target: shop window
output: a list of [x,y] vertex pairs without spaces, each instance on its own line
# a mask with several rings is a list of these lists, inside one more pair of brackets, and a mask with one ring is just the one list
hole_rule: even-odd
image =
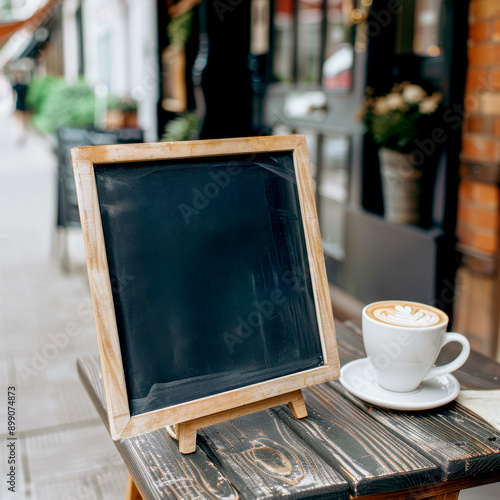
[[298,0],[298,51],[297,66],[298,70],[297,79],[297,83],[309,85],[317,85],[318,81],[320,64],[321,42],[322,12],[322,4],[321,0]]
[[[273,50],[273,78],[275,82],[297,84],[310,87],[321,85],[324,90],[347,91],[352,88],[353,80],[354,50],[354,27],[357,21],[354,12],[360,11],[360,20],[365,18],[368,8],[356,9],[354,0],[275,0],[273,24],[274,45]],[[372,0],[363,0],[363,4],[369,5]]]
[[290,83],[293,81],[293,47],[294,43],[293,28],[293,0],[277,0],[275,6],[275,10],[273,22],[274,32],[274,62],[273,66],[274,78],[277,82]]
[[327,28],[325,44],[325,59],[323,63],[322,74],[322,84],[325,89],[332,90],[347,90],[352,87],[353,77],[353,72],[354,52],[352,44],[352,26],[351,19],[353,10],[345,6],[350,3],[343,0],[328,0],[327,5]]
[[443,3],[435,0],[416,0],[415,7],[414,35],[413,44],[413,52],[418,55],[425,57],[436,57],[440,55],[442,51],[441,34],[441,23],[443,18],[441,11],[443,7]]
[[348,180],[350,145],[348,137],[340,135],[336,136],[323,136],[321,142],[321,167],[318,200],[320,219],[320,225],[324,249],[338,260],[342,260],[344,256],[344,239],[345,213],[344,206],[348,198]]

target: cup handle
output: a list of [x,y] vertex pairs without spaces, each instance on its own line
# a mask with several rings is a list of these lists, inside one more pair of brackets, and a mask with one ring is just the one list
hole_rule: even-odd
[[465,336],[461,334],[452,332],[446,332],[440,349],[441,350],[443,346],[450,342],[454,341],[458,342],[462,345],[462,349],[458,357],[453,361],[441,366],[433,366],[426,375],[423,380],[427,380],[431,378],[449,373],[455,371],[463,365],[467,359],[470,353],[470,346],[469,342]]

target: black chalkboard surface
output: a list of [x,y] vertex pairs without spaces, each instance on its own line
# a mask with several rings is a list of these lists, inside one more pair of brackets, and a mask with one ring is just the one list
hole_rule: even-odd
[[115,164],[113,168],[96,166],[95,173],[110,275],[126,279],[117,279],[113,294],[131,414],[135,415],[316,367],[322,365],[321,345],[313,295],[292,154],[286,152],[256,155],[252,158],[228,157],[136,163],[132,165]]
[[80,222],[74,178],[72,167],[71,148],[79,146],[89,145],[87,131],[86,129],[82,129],[63,127],[57,131],[58,182],[57,221],[57,225],[62,227],[79,226]]
[[332,313],[314,199],[313,185],[304,136],[291,136],[179,142],[175,143],[83,147],[72,150],[79,207],[96,322],[111,434],[115,440],[164,426],[181,425],[181,452],[194,452],[196,429],[209,424],[208,416],[224,419],[228,411],[232,417],[287,402],[299,419],[307,415],[300,389],[339,377],[339,367]]

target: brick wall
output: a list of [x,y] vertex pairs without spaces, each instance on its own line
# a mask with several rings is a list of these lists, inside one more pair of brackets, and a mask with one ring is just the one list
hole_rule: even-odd
[[459,189],[458,226],[458,236],[459,240],[462,244],[484,253],[493,255],[497,252],[498,248],[499,208],[499,194],[498,187],[494,185],[475,180],[462,179]]
[[463,129],[461,174],[457,226],[459,249],[463,256],[457,279],[457,290],[461,291],[457,296],[455,304],[454,325],[456,329],[468,335],[473,347],[489,355],[496,355],[498,347],[498,263],[500,212],[499,182],[500,160],[500,0],[471,0],[469,16],[468,67],[464,100],[465,113]]

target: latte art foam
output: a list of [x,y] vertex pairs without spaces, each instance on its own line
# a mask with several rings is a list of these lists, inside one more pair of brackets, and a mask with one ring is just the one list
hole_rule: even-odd
[[443,312],[435,308],[421,304],[408,302],[381,302],[372,304],[368,307],[366,312],[369,317],[387,324],[409,327],[429,327],[446,321],[446,317]]

